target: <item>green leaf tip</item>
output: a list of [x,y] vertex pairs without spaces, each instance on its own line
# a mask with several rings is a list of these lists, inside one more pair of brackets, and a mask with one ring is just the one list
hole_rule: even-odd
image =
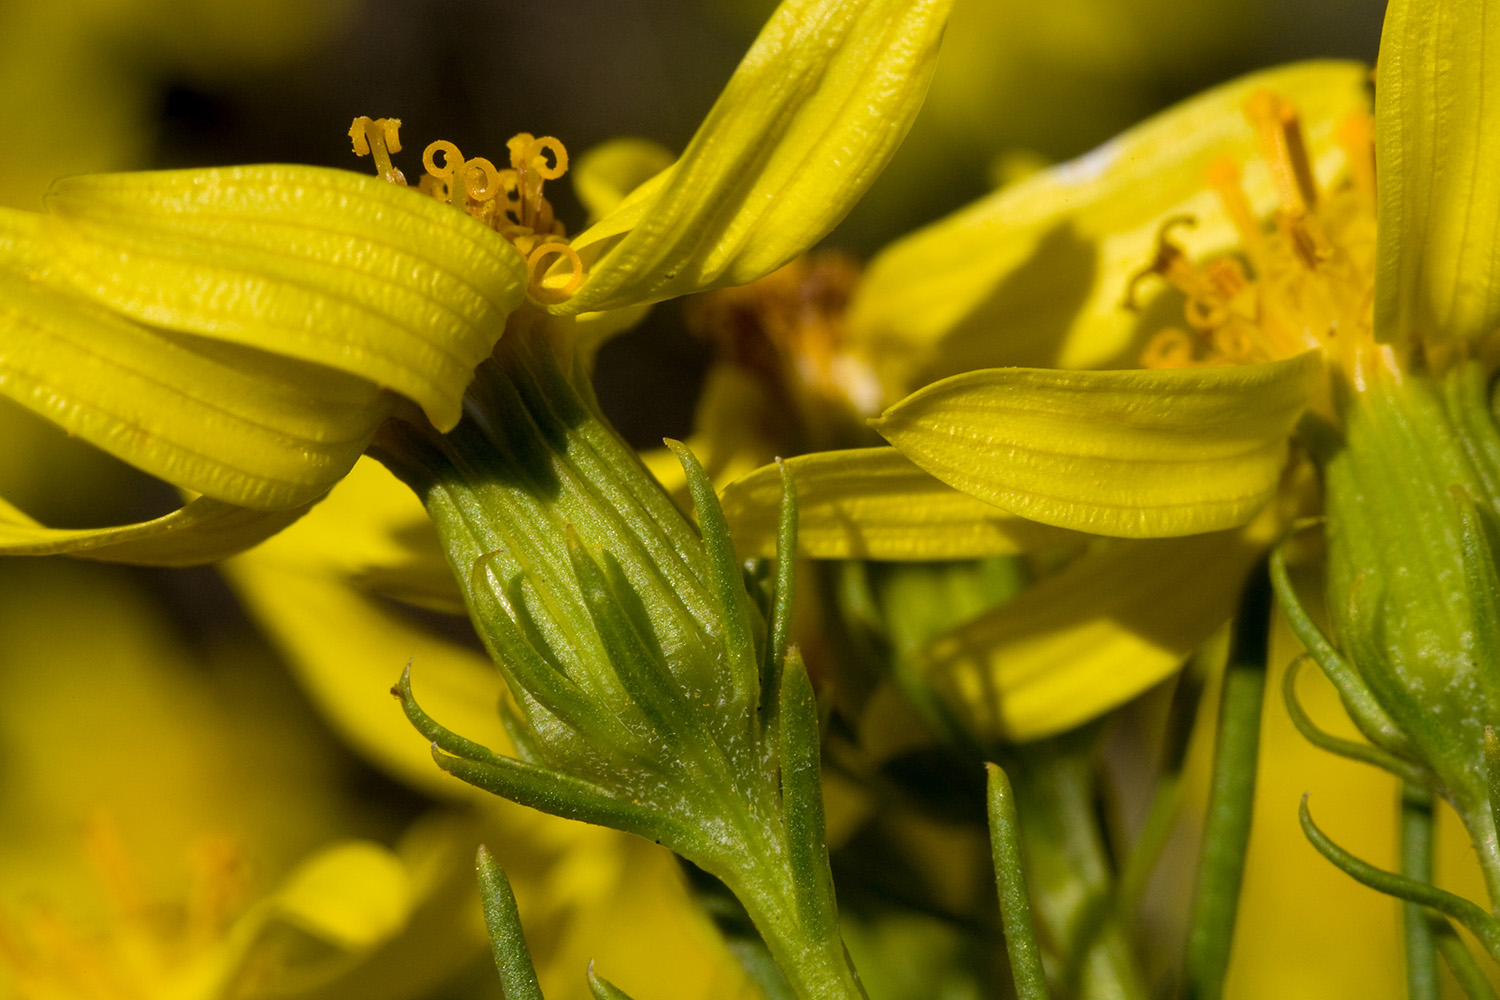
[[997,764],[986,762],[989,829],[1005,946],[1010,961],[1016,993],[1020,1000],[1050,1000],[1035,930],[1021,846],[1019,818],[1016,809],[1014,792],[1006,772]]
[[506,874],[487,847],[482,845],[478,848],[476,861],[483,913],[503,994],[506,1000],[543,1000],[534,965],[525,940],[513,892]]

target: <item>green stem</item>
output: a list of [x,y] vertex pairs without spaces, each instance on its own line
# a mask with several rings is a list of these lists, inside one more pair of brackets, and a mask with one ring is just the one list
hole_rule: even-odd
[[1252,817],[1260,723],[1266,677],[1272,587],[1264,561],[1249,580],[1242,601],[1223,682],[1211,789],[1184,965],[1187,996],[1195,1000],[1216,1000],[1221,996],[1229,962]]
[[1467,946],[1447,919],[1435,914],[1428,913],[1428,918],[1431,923],[1438,950],[1465,994],[1471,1000],[1497,1000],[1497,994]]
[[1200,651],[1191,660],[1179,676],[1169,710],[1159,767],[1147,814],[1140,833],[1127,856],[1118,881],[1115,905],[1117,915],[1123,926],[1133,930],[1152,875],[1172,835],[1182,798],[1183,772],[1209,668],[1204,652]]
[[[1432,883],[1433,817],[1431,792],[1408,783],[1402,787],[1400,814],[1400,870],[1402,875],[1419,882]],[[1408,997],[1412,1000],[1438,1000],[1440,993],[1436,944],[1432,926],[1426,907],[1407,901],[1402,907],[1407,967]]]

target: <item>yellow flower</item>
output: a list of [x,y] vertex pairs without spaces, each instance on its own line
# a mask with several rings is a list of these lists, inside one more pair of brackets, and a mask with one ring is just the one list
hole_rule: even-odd
[[[1237,521],[1177,525],[1178,538],[1139,538],[1088,544],[1092,534],[1128,534],[1130,520],[1153,494],[1166,502],[1157,514],[1199,518],[1205,505],[1178,506],[1170,475],[1227,452],[1198,432],[1214,420],[1227,432],[1255,423],[1227,394],[1197,393],[1172,408],[1195,432],[1154,431],[1174,463],[1140,448],[1114,455],[1132,429],[1100,414],[1111,404],[1146,412],[1130,401],[1163,380],[1219,377],[1226,372],[1081,372],[1139,358],[1149,331],[1178,300],[1163,295],[1134,312],[1122,307],[1134,277],[1154,259],[1162,220],[1190,214],[1200,221],[1181,235],[1197,254],[1233,248],[1239,235],[1202,181],[1207,167],[1227,157],[1246,161],[1243,183],[1256,210],[1276,204],[1277,191],[1243,115],[1246,101],[1263,90],[1292,95],[1307,115],[1311,153],[1325,182],[1341,169],[1343,154],[1333,143],[1334,123],[1363,107],[1363,67],[1315,62],[1254,74],[1171,108],[1081,159],[1021,181],[890,247],[874,260],[849,303],[842,349],[873,372],[875,405],[849,397],[851,407],[878,413],[886,401],[901,400],[873,425],[898,446],[806,455],[789,461],[798,481],[803,550],[821,558],[946,559],[1087,547],[1077,559],[1021,596],[936,639],[918,655],[924,670],[978,734],[1025,739],[1058,732],[1120,703],[1171,673],[1232,611],[1243,573],[1276,532],[1274,518],[1226,532]],[[774,532],[774,479],[763,468],[726,487],[723,499],[740,545],[766,552]],[[1241,497],[1232,515],[1253,515],[1280,477],[1309,359],[1289,363],[1291,388],[1271,402],[1274,434],[1248,464],[1269,482],[1261,497]],[[1037,508],[1059,492],[1046,476],[1070,480],[1097,501],[1091,510],[1058,519]],[[988,475],[1029,476],[1033,492],[1002,503],[969,480]],[[930,436],[955,438],[947,466],[922,457],[911,423]],[[910,416],[940,392],[969,392],[952,412]],[[882,695],[867,726],[874,731],[896,706]],[[983,368],[1000,363],[1046,363],[1069,371]],[[1092,379],[1093,394],[1068,387]],[[1203,480],[1221,486],[1223,468]]]
[[[1017,601],[939,640],[925,653],[930,679],[981,736],[1024,738],[1066,729],[1162,679],[1230,613],[1244,572],[1276,534],[1279,512],[1268,507],[1288,475],[1288,438],[1308,408],[1329,412],[1329,379],[1361,389],[1424,357],[1437,366],[1500,321],[1495,245],[1500,190],[1486,166],[1497,159],[1493,103],[1480,98],[1496,85],[1495,26],[1471,3],[1392,5],[1383,42],[1374,135],[1363,128],[1362,71],[1344,64],[1312,64],[1259,74],[1198,97],[1075,161],[1022,182],[888,249],[874,264],[848,318],[851,339],[877,366],[895,402],[872,424],[893,447],[793,459],[810,547],[834,555],[916,558],[1017,551],[1040,540],[1009,537],[1002,526],[1033,523],[1115,537]],[[726,489],[726,507],[753,548],[765,537],[764,496],[772,471],[765,468]],[[1184,292],[1122,309],[1142,288],[1143,267]],[[1190,333],[1160,329],[1182,302]],[[1084,371],[1144,362],[1177,368]],[[1275,205],[1270,232],[1258,219]],[[984,368],[1004,362],[1048,367]],[[1440,14],[1434,32],[1416,29]]]
[[[467,382],[523,303],[580,319],[577,336],[585,350],[656,300],[718,285],[747,281],[775,268],[829,230],[871,181],[904,134],[924,94],[948,5],[946,0],[878,0],[838,6],[792,0],[779,7],[679,160],[570,242],[534,218],[481,220],[405,189],[382,164],[383,179],[309,167],[269,166],[72,178],[53,185],[46,214],[0,212],[0,392],[87,440],[199,497],[154,523],[100,532],[49,532],[8,507],[0,509],[0,545],[7,552],[89,551],[98,558],[176,562],[210,559],[247,547],[290,522],[349,470],[382,421],[407,406],[443,431],[456,425]],[[495,197],[490,161],[463,159],[451,144],[435,144],[426,155],[434,193],[451,200],[455,168],[471,203]],[[537,181],[566,167],[562,144],[545,139],[512,150],[525,176],[515,193],[533,214],[544,204]],[[393,126],[354,130],[356,148],[370,140],[400,150]]]

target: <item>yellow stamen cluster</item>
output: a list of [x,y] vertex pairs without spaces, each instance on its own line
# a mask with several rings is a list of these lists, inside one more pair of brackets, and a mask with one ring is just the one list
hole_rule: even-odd
[[1238,166],[1228,159],[1213,163],[1206,177],[1239,235],[1241,257],[1222,257],[1195,264],[1171,237],[1180,227],[1194,224],[1190,217],[1177,217],[1162,224],[1156,257],[1132,282],[1126,304],[1133,304],[1135,289],[1144,278],[1157,274],[1184,295],[1186,328],[1170,327],[1153,336],[1143,352],[1142,365],[1152,368],[1247,364],[1285,358],[1318,347],[1350,369],[1372,341],[1375,220],[1373,133],[1367,114],[1348,119],[1336,134],[1349,160],[1346,179],[1326,190],[1319,190],[1296,111],[1287,100],[1263,91],[1249,101],[1246,113],[1258,136],[1279,202],[1268,228],[1257,218],[1243,187]]
[[[440,201],[458,206],[509,240],[526,257],[530,295],[542,302],[562,301],[575,292],[586,276],[580,256],[569,246],[563,225],[555,217],[552,206],[543,195],[544,181],[560,178],[568,168],[567,150],[557,138],[520,133],[508,140],[509,169],[499,169],[487,157],[465,158],[456,145],[443,139],[427,145],[422,158],[425,172],[417,184],[418,189]],[[356,155],[373,155],[379,175],[389,182],[406,185],[405,177],[391,163],[389,154],[400,150],[398,119],[377,119],[356,117],[349,132]],[[543,286],[542,279],[555,256],[566,257],[572,270],[567,283],[560,287]]]
[[28,906],[21,919],[13,922],[0,915],[0,981],[7,971],[20,996],[65,1000],[148,1000],[172,992],[171,983],[224,942],[234,918],[244,909],[248,894],[247,863],[237,844],[223,837],[204,838],[193,846],[186,898],[166,905],[148,894],[113,823],[101,814],[85,830],[85,848],[101,893],[100,922],[90,927],[40,903]]

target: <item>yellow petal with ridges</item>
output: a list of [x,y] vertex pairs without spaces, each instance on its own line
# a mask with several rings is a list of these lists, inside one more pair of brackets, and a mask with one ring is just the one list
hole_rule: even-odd
[[[417,615],[393,601],[360,591],[338,578],[293,570],[253,550],[225,564],[225,570],[246,608],[283,654],[295,677],[343,739],[383,771],[432,795],[448,798],[475,798],[477,792],[433,767],[429,744],[414,732],[388,691],[410,661],[414,689],[421,704],[438,719],[499,752],[510,752],[497,709],[504,683],[494,666],[476,646],[438,632],[430,615]],[[455,617],[453,635],[462,635],[466,624]]]
[[786,0],[776,10],[681,157],[670,169],[635,191],[612,212],[572,241],[590,271],[578,293],[552,310],[568,314],[660,300],[723,285],[747,283],[768,273],[811,246],[838,222],[879,173],[909,127],[927,89],[951,0]]
[[54,529],[41,525],[0,498],[0,555],[80,555],[94,560],[158,566],[186,566],[210,563],[261,543],[306,513],[308,506],[276,511],[257,511],[201,497],[164,516],[137,524],[96,529]]
[[1213,531],[1247,523],[1275,492],[1287,454],[1287,437],[1305,407],[1321,365],[1321,354],[1309,352],[1288,360],[1248,366],[1191,369],[1087,372],[1028,369],[986,369],[942,380],[897,403],[871,424],[914,463],[950,485],[1026,518],[1080,531],[1127,537],[1164,537]]
[[297,166],[263,165],[232,168],[87,176],[57,181],[46,201],[51,213],[39,231],[51,275],[112,311],[158,327],[222,340],[333,369],[414,399],[441,430],[455,426],[474,366],[489,354],[509,314],[522,300],[526,280],[524,260],[508,242],[464,213],[407,189],[352,172]]
[[[1076,533],[1027,520],[961,492],[930,476],[893,448],[873,448],[808,454],[785,462],[796,483],[798,496],[798,537],[801,553],[816,558],[859,558],[885,560],[933,560],[1005,555],[1077,545],[1084,539]],[[721,497],[737,548],[745,555],[774,556],[781,489],[780,469],[770,464],[728,485]]]
[[879,359],[881,377],[895,394],[960,371],[1004,365],[1077,368],[1134,366],[1141,345],[1134,340],[1141,317],[1122,307],[1131,277],[1151,262],[1161,221],[1178,214],[1192,215],[1198,225],[1175,233],[1193,259],[1232,248],[1237,241],[1233,225],[1205,181],[1206,168],[1223,155],[1241,164],[1245,187],[1257,210],[1274,207],[1276,192],[1242,108],[1252,93],[1267,88],[1290,98],[1301,112],[1317,176],[1326,182],[1344,169],[1345,157],[1332,138],[1337,125],[1349,112],[1366,107],[1367,67],[1347,62],[1311,62],[1254,73],[1201,94],[1133,128],[1082,157],[1031,176],[893,244],[875,259],[850,307],[849,334],[869,358]]
[[1376,328],[1379,339],[1402,342],[1436,336],[1468,339],[1500,330],[1500,80],[1500,12],[1490,0],[1392,0],[1387,10],[1379,55],[1376,94],[1376,147],[1378,186]]
[[1120,540],[1087,554],[1009,602],[933,642],[921,655],[921,668],[965,730],[983,740],[1032,740],[1065,731],[1120,705],[1166,678],[1233,613],[1244,580],[1255,560],[1271,542],[1275,523],[1268,516],[1243,529],[1175,539]]
[[47,220],[31,214],[0,210],[0,392],[72,433],[130,463],[179,486],[233,504],[267,510],[300,507],[320,495],[353,464],[377,426],[391,411],[392,397],[370,383],[329,370],[231,344],[174,333],[129,320],[80,297],[46,270],[45,242],[37,237]]

